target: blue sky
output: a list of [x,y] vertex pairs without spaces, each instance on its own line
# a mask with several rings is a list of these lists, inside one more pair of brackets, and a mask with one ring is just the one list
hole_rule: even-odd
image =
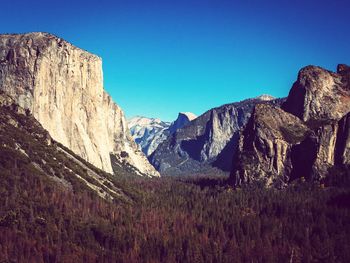
[[349,1],[310,1],[306,0],[246,1],[205,0],[147,1],[120,0],[112,1],[73,1],[12,1],[1,1],[0,31],[4,33],[42,31],[53,33],[84,49],[101,56],[103,60],[104,86],[129,117],[136,115],[156,117],[169,121],[175,119],[179,111],[191,111],[198,115],[213,107],[266,93],[278,97],[286,96],[301,67],[311,64],[322,66],[334,71],[338,63],[350,63],[350,35],[349,22],[350,6]]

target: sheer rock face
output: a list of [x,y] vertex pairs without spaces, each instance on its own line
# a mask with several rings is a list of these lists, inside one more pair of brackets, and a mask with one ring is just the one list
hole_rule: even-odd
[[[297,81],[293,86],[286,102],[282,107],[287,111],[297,116],[311,127],[314,131],[317,140],[317,151],[315,160],[312,171],[312,176],[316,178],[321,178],[325,176],[329,168],[336,164],[345,164],[348,160],[347,153],[349,150],[349,144],[345,144],[349,139],[349,127],[347,124],[347,116],[350,111],[350,88],[349,84],[350,72],[350,68],[345,65],[339,65],[337,73],[328,71],[319,67],[309,66],[302,69],[299,73]],[[336,154],[342,156],[336,159]],[[342,145],[341,141],[346,142]],[[338,129],[342,126],[341,130]]]
[[313,166],[314,175],[317,179],[326,175],[329,168],[335,165],[350,165],[350,112],[341,119],[341,120],[328,124],[319,127],[315,130],[317,138],[317,154],[315,162]]
[[334,159],[336,164],[341,164],[350,165],[350,113],[349,113],[341,119],[338,123],[338,129],[336,145],[335,157]]
[[171,135],[164,141],[157,148],[149,158],[150,162],[160,171],[169,175],[193,174],[201,172],[201,173],[209,171],[214,167],[219,169],[219,171],[230,172],[232,165],[232,159],[235,152],[239,137],[239,131],[247,122],[256,103],[280,103],[280,100],[270,101],[264,97],[265,101],[259,98],[246,100],[241,102],[224,105],[210,110],[193,120],[188,124]]
[[233,174],[234,184],[239,185],[243,183],[248,183],[255,180],[262,180],[268,185],[275,183],[283,183],[287,181],[293,172],[293,168],[292,157],[298,149],[297,147],[303,142],[307,144],[306,138],[311,132],[309,128],[295,116],[284,111],[278,107],[266,104],[257,104],[253,113],[246,127],[240,137],[238,152],[234,165],[235,174]]
[[123,112],[112,100],[103,88],[102,60],[97,56],[82,50],[55,36],[45,33],[31,33],[20,35],[0,35],[0,89],[15,99],[20,106],[30,110],[34,116],[50,134],[54,139],[66,146],[94,165],[108,172],[112,172],[110,153],[114,154],[120,159],[133,165],[145,174],[154,175],[158,174],[148,162],[131,138]]
[[[277,180],[284,183],[299,177],[307,177],[319,180],[327,174],[329,168],[335,165],[348,165],[350,161],[350,112],[350,68],[345,65],[338,65],[338,73],[330,72],[319,67],[311,66],[305,67],[299,72],[298,79],[294,84],[285,103],[282,105],[282,109],[266,109],[262,110],[260,105],[256,106],[255,112],[244,131],[240,142],[238,159],[234,160],[236,164],[231,174],[235,185],[262,179],[268,185]],[[281,135],[278,131],[285,131],[289,129],[287,137],[292,138],[304,138],[290,141],[285,137],[280,143]],[[273,149],[283,149],[282,152],[270,150]],[[267,166],[269,161],[276,165]],[[263,145],[270,145],[264,148]]]

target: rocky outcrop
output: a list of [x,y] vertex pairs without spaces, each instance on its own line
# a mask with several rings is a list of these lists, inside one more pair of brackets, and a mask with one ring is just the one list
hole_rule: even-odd
[[112,172],[111,154],[120,160],[129,163],[139,169],[142,174],[159,175],[148,162],[131,137],[122,110],[114,103],[109,95],[103,90],[102,60],[97,56],[80,49],[57,37],[46,33],[30,33],[21,35],[0,35],[0,89],[13,98],[22,107],[29,110],[55,140],[61,143],[94,165],[108,172]]
[[308,66],[300,70],[297,81],[295,82],[283,107],[286,111],[291,113],[313,126],[318,126],[324,122],[338,121],[349,112],[350,99],[350,95],[346,79],[346,71],[344,70],[342,74],[328,71],[319,67],[312,66]]
[[280,103],[280,101],[270,101],[257,98],[246,100],[241,102],[224,105],[210,110],[193,120],[187,125],[168,137],[164,142],[163,141],[149,158],[151,162],[160,172],[170,175],[176,175],[203,172],[214,167],[226,172],[231,171],[232,159],[238,142],[239,134],[239,130],[246,124],[255,105],[260,102],[265,103]]
[[[234,161],[234,168],[231,177],[235,185],[260,180],[270,185],[278,181],[282,184],[299,177],[311,178],[318,181],[328,174],[329,169],[335,165],[349,165],[350,140],[349,136],[350,130],[349,120],[350,104],[350,68],[345,65],[339,65],[337,73],[331,72],[319,67],[311,66],[305,67],[299,72],[298,79],[294,84],[285,103],[282,105],[282,109],[267,109],[261,110],[262,106],[256,106],[255,113],[244,130],[239,149],[239,153]],[[281,138],[280,133],[276,132],[276,124],[278,124],[278,131],[288,131],[282,141],[280,149],[284,149],[282,153],[278,151],[271,151],[271,147],[278,149],[276,141],[280,142]],[[268,162],[272,160],[280,160],[283,155],[283,162],[275,162],[276,165],[269,166]],[[288,140],[288,138],[303,138],[296,140]],[[270,117],[265,119],[267,110]],[[264,148],[263,145],[270,145]]]
[[[348,140],[347,132],[345,123],[350,109],[350,84],[349,79],[350,73],[349,68],[345,65],[339,65],[337,73],[328,71],[319,67],[311,66],[305,67],[299,72],[297,80],[293,86],[286,102],[283,107],[286,111],[296,115],[313,129],[317,140],[317,151],[313,165],[312,176],[316,178],[321,178],[325,176],[329,168],[335,165],[335,154],[342,151],[335,146],[341,146],[339,141]],[[346,163],[346,156],[342,161],[338,161],[339,164]],[[345,145],[343,151],[347,152],[349,148]],[[343,126],[342,131],[339,131],[339,125]],[[295,102],[295,106],[293,108],[293,102]]]
[[304,123],[295,116],[284,111],[278,107],[266,104],[257,104],[253,113],[239,140],[238,153],[234,162],[234,168],[235,174],[233,174],[234,184],[237,185],[257,180],[263,181],[266,185],[277,184],[282,184],[288,181],[294,170],[299,168],[294,166],[292,159],[299,158],[299,162],[300,168],[306,169],[305,165],[307,165],[308,160],[303,158],[296,153],[303,154],[298,148],[301,144],[310,146],[307,136],[312,132]]

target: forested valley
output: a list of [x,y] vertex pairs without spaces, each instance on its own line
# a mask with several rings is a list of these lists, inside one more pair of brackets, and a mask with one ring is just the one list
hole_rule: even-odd
[[128,176],[115,177],[113,183],[122,189],[128,197],[109,201],[102,199],[82,185],[76,184],[73,190],[64,188],[49,177],[37,171],[32,164],[16,152],[0,147],[0,174],[0,262],[350,262],[350,192],[349,169],[333,169],[327,179],[320,183],[311,183],[301,179],[294,182],[284,189],[267,189],[257,184],[240,188],[232,188],[225,177],[177,178],[156,178],[152,179]]

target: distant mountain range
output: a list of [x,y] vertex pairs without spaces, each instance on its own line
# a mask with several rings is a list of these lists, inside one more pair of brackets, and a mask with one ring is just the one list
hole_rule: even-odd
[[258,97],[240,102],[225,105],[210,110],[198,117],[191,113],[181,112],[173,123],[166,122],[156,119],[141,117],[136,117],[129,120],[128,123],[132,136],[157,170],[163,174],[172,175],[183,175],[212,172],[212,167],[225,173],[229,173],[232,166],[232,160],[238,140],[240,130],[246,123],[254,107],[258,103],[264,103],[279,104],[284,100],[276,99],[269,95],[262,95]]

